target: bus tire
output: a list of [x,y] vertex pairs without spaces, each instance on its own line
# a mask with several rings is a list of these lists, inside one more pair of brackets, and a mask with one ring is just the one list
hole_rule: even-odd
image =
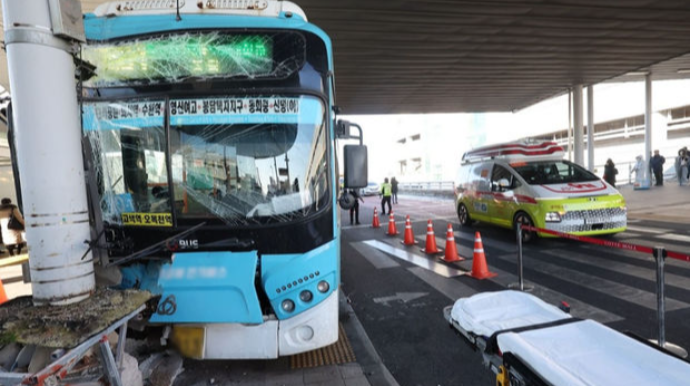
[[[513,230],[517,230],[518,223],[519,224],[531,226],[534,226],[534,223],[530,216],[524,211],[519,211],[514,215],[513,224]],[[530,243],[535,241],[538,236],[536,232],[522,230],[522,243]]]
[[469,227],[471,225],[472,221],[468,210],[465,205],[462,202],[458,207],[457,212],[459,221],[461,226],[465,227]]

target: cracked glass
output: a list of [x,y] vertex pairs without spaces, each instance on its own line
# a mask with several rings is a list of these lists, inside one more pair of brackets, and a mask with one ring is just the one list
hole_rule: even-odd
[[[100,203],[104,221],[125,225],[172,226],[172,212],[178,218],[201,219],[219,219],[229,225],[290,221],[308,216],[329,204],[325,109],[321,99],[310,96],[274,95],[268,96],[229,96],[224,96],[163,100],[135,100],[104,102],[85,102],[83,111],[84,131],[92,147],[92,164],[96,165]],[[166,114],[169,122],[169,143],[166,142]]]
[[305,60],[305,40],[302,35],[292,32],[232,34],[220,31],[211,32],[203,31],[152,37],[145,37],[104,43],[91,42],[83,47],[82,55],[83,59],[95,66],[95,76],[85,82],[85,87],[107,87],[142,84],[173,83],[187,79],[224,78],[246,78],[250,79],[271,78],[285,78],[300,68]]

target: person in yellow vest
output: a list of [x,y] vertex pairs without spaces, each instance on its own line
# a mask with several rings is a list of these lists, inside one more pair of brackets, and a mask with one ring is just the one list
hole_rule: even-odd
[[382,211],[382,215],[386,215],[385,205],[387,202],[389,210],[388,213],[390,214],[392,211],[391,201],[392,193],[392,187],[389,182],[388,178],[385,178],[381,188],[382,202],[381,200]]

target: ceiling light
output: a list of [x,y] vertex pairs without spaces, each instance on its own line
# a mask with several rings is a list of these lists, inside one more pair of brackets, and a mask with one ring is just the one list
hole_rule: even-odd
[[625,76],[645,76],[649,74],[649,72],[647,71],[633,71],[625,74]]

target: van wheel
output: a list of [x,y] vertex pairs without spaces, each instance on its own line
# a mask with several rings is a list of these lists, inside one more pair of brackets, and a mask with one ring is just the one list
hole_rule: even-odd
[[461,226],[465,226],[466,227],[470,226],[472,221],[470,217],[469,213],[465,205],[461,203],[458,207],[457,214],[458,212],[458,218]]
[[[518,225],[522,225],[535,226],[532,220],[528,214],[524,212],[518,212],[514,217],[513,225],[514,223],[513,229],[516,230]],[[535,240],[537,236],[536,232],[523,230],[522,233],[522,243],[529,243]]]

